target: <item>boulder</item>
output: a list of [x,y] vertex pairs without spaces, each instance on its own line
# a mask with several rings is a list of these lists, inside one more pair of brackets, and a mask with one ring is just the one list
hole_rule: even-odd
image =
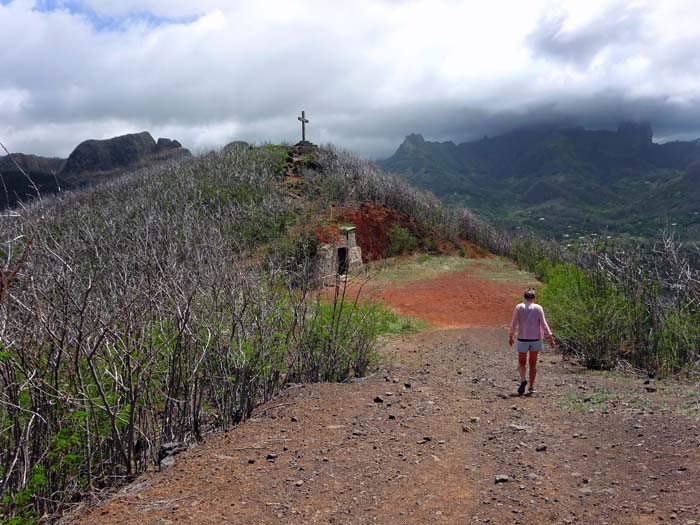
[[162,444],[158,454],[158,464],[161,471],[167,469],[175,464],[175,455],[179,454],[187,449],[187,445],[185,443],[171,442]]
[[302,155],[315,152],[318,148],[318,146],[306,140],[302,140],[295,144],[293,148],[293,153]]

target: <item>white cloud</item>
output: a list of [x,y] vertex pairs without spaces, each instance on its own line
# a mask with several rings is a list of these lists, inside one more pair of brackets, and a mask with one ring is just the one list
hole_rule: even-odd
[[[184,0],[88,0],[64,2],[57,9],[39,12],[30,0],[16,0],[0,7],[0,50],[4,71],[0,81],[0,132],[14,150],[64,155],[82,139],[110,136],[116,132],[149,129],[156,135],[169,135],[198,150],[233,140],[297,140],[296,113],[304,107],[311,117],[310,138],[319,142],[329,140],[372,156],[387,154],[409,131],[423,132],[437,139],[464,139],[544,116],[579,115],[589,124],[626,116],[658,119],[666,135],[700,132],[690,121],[698,116],[700,68],[698,27],[700,12],[694,0],[559,2],[555,1],[361,0],[352,3],[315,0],[258,1]],[[603,95],[605,110],[596,112],[595,102]]]
[[17,116],[26,106],[30,95],[29,91],[17,89],[10,87],[4,89],[0,89],[0,118],[8,119]]

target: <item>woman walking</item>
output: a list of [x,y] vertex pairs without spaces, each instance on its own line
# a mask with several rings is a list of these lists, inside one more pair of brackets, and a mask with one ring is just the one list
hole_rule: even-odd
[[537,360],[539,352],[543,347],[543,337],[547,338],[553,349],[555,345],[555,341],[551,331],[546,321],[542,307],[534,303],[535,291],[532,287],[524,291],[524,302],[517,305],[514,311],[509,333],[509,345],[513,346],[515,333],[517,328],[517,346],[520,381],[517,393],[522,396],[528,383],[526,376],[526,364],[529,364],[529,396],[535,393],[534,387],[537,370]]

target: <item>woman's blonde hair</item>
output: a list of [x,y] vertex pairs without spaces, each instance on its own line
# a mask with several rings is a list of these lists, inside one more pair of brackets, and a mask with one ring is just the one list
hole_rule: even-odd
[[530,300],[535,299],[536,294],[534,288],[530,287],[524,291],[524,298]]

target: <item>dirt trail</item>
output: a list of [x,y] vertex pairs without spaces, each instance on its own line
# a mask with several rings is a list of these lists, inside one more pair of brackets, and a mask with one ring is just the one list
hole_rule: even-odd
[[[431,319],[436,326],[453,326],[391,340],[382,349],[382,367],[372,376],[347,384],[317,384],[292,387],[255,412],[253,419],[178,456],[175,466],[162,473],[148,473],[108,501],[84,514],[78,523],[130,524],[157,523],[376,523],[389,524],[432,523],[592,523],[629,524],[663,523],[700,524],[700,424],[698,420],[698,390],[674,383],[646,385],[639,379],[587,372],[550,352],[542,353],[537,398],[513,397],[516,386],[513,350],[507,347],[505,327],[523,280],[511,271],[511,280],[486,278],[478,267],[467,267],[449,274],[402,281],[373,289],[399,310]],[[471,301],[454,300],[460,288],[473,295]],[[490,317],[477,317],[487,303]],[[498,475],[508,476],[508,482],[494,483]],[[411,298],[406,289],[422,290]]]

